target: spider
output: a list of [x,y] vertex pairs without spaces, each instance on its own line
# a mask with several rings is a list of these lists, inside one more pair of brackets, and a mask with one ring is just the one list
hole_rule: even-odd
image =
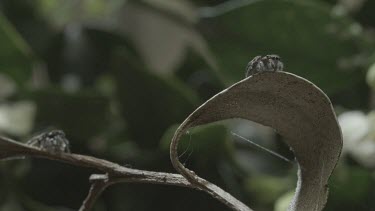
[[263,57],[261,56],[257,56],[252,59],[248,64],[246,68],[246,77],[248,77],[254,74],[262,72],[271,72],[282,71],[284,66],[282,62],[281,63],[281,58],[277,55],[267,55]]
[[66,139],[65,134],[62,130],[51,130],[53,131],[46,132],[36,136],[27,141],[26,144],[32,146],[39,148],[39,149],[55,153],[59,153],[64,152],[70,153],[69,145],[69,141]]

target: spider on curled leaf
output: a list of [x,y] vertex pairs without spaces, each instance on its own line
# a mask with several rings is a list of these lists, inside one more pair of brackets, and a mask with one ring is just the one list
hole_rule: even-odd
[[246,68],[246,77],[248,77],[254,74],[262,72],[271,72],[282,71],[284,66],[279,55],[267,55],[263,57],[261,56],[257,56],[252,59],[248,64]]
[[36,136],[32,138],[28,141],[26,143],[27,145],[35,147],[45,151],[47,151],[55,153],[59,153],[63,152],[70,153],[69,145],[69,141],[66,139],[65,134],[62,130],[51,130],[53,131],[46,132]]

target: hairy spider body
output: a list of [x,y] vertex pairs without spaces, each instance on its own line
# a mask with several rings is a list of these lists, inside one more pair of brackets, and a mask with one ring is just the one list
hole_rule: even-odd
[[57,153],[66,152],[70,152],[69,146],[69,142],[66,138],[64,132],[60,130],[51,130],[53,131],[43,133],[34,137],[29,140],[26,144],[33,146],[46,151]]
[[254,74],[262,72],[271,72],[282,71],[284,66],[282,62],[281,63],[281,58],[277,55],[267,55],[263,57],[261,56],[257,56],[252,59],[248,64],[246,68],[246,77],[248,77]]

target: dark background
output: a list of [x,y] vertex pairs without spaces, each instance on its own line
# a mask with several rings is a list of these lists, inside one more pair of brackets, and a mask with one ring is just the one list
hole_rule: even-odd
[[[360,123],[353,123],[349,135],[358,136],[355,143],[360,143],[364,136],[369,143],[374,143],[371,114],[374,104],[372,87],[375,87],[375,55],[375,0],[317,0],[313,1],[283,0],[174,0],[0,0],[0,134],[25,142],[35,134],[55,128],[62,129],[67,135],[73,152],[95,156],[139,169],[174,172],[169,160],[169,143],[177,126],[198,106],[218,92],[244,77],[246,64],[256,55],[277,54],[281,56],[287,70],[313,82],[330,96],[338,115],[355,109],[369,129],[362,133]],[[296,166],[277,158],[234,137],[232,131],[246,137],[291,159],[293,154],[272,129],[242,120],[229,120],[193,129],[183,137],[181,148],[181,160],[198,174],[226,190],[255,210],[285,210],[296,184]],[[0,210],[21,211],[77,210],[89,190],[88,175],[97,172],[47,160],[27,159],[0,162]],[[108,188],[98,200],[94,210],[100,211],[197,210],[229,210],[224,205],[204,193],[184,188],[143,184],[121,184]],[[330,183],[330,196],[325,210],[375,210],[374,164],[370,160],[375,158],[375,146],[371,144],[358,152],[357,144],[351,144],[343,154]],[[361,157],[361,153],[369,153],[365,150],[373,150],[368,157]],[[349,141],[344,130],[345,144]]]

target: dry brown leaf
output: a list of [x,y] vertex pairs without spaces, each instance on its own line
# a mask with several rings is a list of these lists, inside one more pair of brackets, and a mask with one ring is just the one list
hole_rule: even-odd
[[[175,168],[191,182],[199,183],[199,178],[191,171],[183,166],[178,159],[177,149],[179,139],[189,128],[225,119],[238,118],[250,120],[273,128],[282,136],[293,151],[299,164],[297,188],[294,198],[289,209],[293,211],[319,211],[323,209],[326,203],[328,194],[328,180],[339,158],[342,147],[342,137],[340,128],[330,101],[323,91],[307,80],[293,74],[285,72],[267,72],[251,76],[235,84],[219,93],[210,99],[193,112],[178,128],[172,140],[171,147],[171,159]],[[205,184],[200,184],[204,188]]]

